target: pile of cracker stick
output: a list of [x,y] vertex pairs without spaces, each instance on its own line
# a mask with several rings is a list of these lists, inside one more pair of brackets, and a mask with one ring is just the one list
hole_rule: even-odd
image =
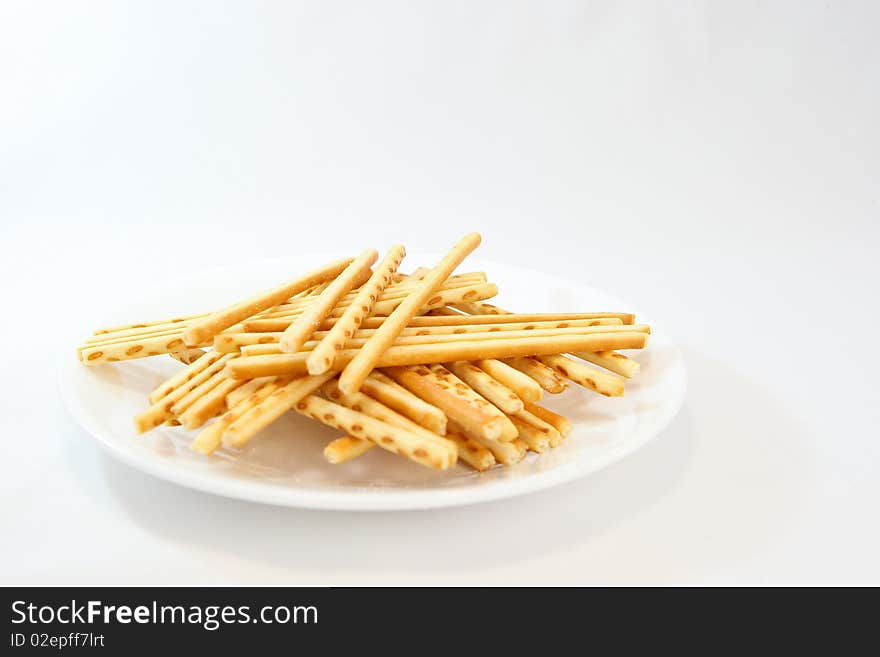
[[477,470],[518,463],[529,451],[540,453],[561,443],[572,426],[568,419],[538,404],[544,393],[559,394],[572,382],[608,397],[623,396],[625,380],[638,374],[639,363],[618,351],[645,348],[650,330],[628,313],[604,312],[553,314],[517,314],[482,302],[499,292],[483,272],[452,273],[481,242],[480,234],[467,234],[432,268],[421,267],[407,276],[398,271],[406,250],[397,244],[380,260],[376,250],[339,260],[216,312],[96,330],[78,350],[79,359],[88,366],[167,354],[185,366],[149,394],[149,407],[134,419],[141,433],[162,425],[179,425],[188,430],[200,429],[190,448],[207,455],[220,448],[239,449],[287,411],[298,412],[343,433],[323,450],[327,461],[337,465],[378,447],[433,469],[447,469],[460,459]]

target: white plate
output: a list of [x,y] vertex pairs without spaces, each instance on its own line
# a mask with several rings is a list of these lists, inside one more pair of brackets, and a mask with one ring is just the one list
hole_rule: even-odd
[[[187,446],[195,433],[163,426],[141,437],[134,432],[132,417],[147,406],[147,393],[181,366],[166,356],[86,368],[71,357],[61,371],[61,392],[73,416],[112,455],[135,468],[177,484],[220,495],[276,505],[339,510],[390,510],[455,506],[505,498],[554,486],[602,469],[640,448],[669,424],[681,406],[685,390],[685,373],[680,353],[664,335],[662,326],[655,326],[648,349],[633,353],[642,365],[640,376],[628,382],[624,398],[605,398],[572,384],[562,395],[545,395],[545,405],[571,418],[574,428],[565,443],[540,455],[531,454],[519,465],[477,473],[463,464],[444,472],[428,470],[378,448],[348,463],[334,466],[323,461],[322,448],[340,433],[291,412],[265,430],[241,452],[219,452],[209,458],[190,452]],[[83,332],[101,325],[148,320],[218,308],[339,256],[315,255],[217,269],[178,282],[127,307],[118,307]],[[519,312],[630,311],[634,309],[592,288],[532,270],[469,258],[459,271],[484,270],[501,289],[497,304]],[[438,256],[411,254],[404,263],[409,269],[436,261]]]

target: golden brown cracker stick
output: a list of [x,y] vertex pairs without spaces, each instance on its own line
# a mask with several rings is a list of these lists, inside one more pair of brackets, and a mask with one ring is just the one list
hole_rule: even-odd
[[513,392],[521,399],[525,401],[539,401],[543,395],[543,389],[535,380],[500,360],[494,359],[478,359],[473,364],[481,369],[498,382]]
[[525,402],[525,410],[555,428],[559,433],[562,438],[566,437],[571,429],[572,425],[569,419],[546,408],[529,402]]
[[563,436],[554,426],[528,411],[524,410],[511,418],[519,431],[519,437],[524,440],[532,451],[540,453],[548,447],[555,447],[562,442]]
[[212,374],[208,379],[192,389],[172,405],[171,412],[179,420],[181,415],[198,400],[225,381],[231,380],[226,374],[224,369],[220,369]]
[[521,439],[517,438],[509,442],[500,442],[496,440],[492,440],[468,433],[464,428],[459,426],[452,422],[449,431],[455,434],[462,435],[480,444],[488,449],[493,455],[498,462],[504,465],[514,465],[524,458],[528,449],[527,446]]
[[214,422],[207,426],[199,433],[191,444],[190,449],[207,455],[213,452],[221,446],[223,434],[229,425],[265,399],[280,387],[288,383],[289,379],[285,377],[261,379],[261,385],[246,397],[241,399],[234,405],[230,405],[230,409]]
[[[103,344],[82,347],[79,353],[81,361],[88,366],[124,360],[128,360],[169,353],[188,349],[179,333],[172,334],[152,336],[141,339],[135,338]],[[203,344],[193,346],[207,346]]]
[[378,251],[371,249],[362,253],[341,272],[320,295],[316,296],[297,318],[285,330],[280,340],[281,351],[288,353],[296,353],[302,346],[320,326],[322,322],[331,312],[343,296],[351,291],[358,280],[361,280],[365,272],[369,270],[378,257]]
[[421,280],[416,288],[393,311],[367,344],[363,346],[345,366],[340,376],[339,388],[346,393],[357,392],[371,370],[376,367],[383,354],[391,345],[398,334],[420,310],[436,296],[439,288],[466,256],[478,246],[481,238],[476,232],[466,236]]
[[442,436],[446,433],[447,418],[442,410],[420,398],[407,389],[378,371],[373,371],[364,382],[361,391],[419,425],[432,432]]
[[405,248],[401,245],[395,245],[386,255],[370,279],[355,297],[350,305],[326,335],[321,338],[321,343],[317,345],[307,360],[308,371],[313,375],[325,373],[330,370],[336,357],[336,351],[344,348],[347,339],[353,336],[360,326],[363,320],[368,317],[376,301],[390,282],[392,275],[397,269],[405,255]]
[[[232,355],[222,355],[188,379],[178,385],[166,394],[162,395],[145,411],[135,416],[135,424],[137,431],[141,433],[154,428],[172,417],[172,408],[177,402],[196,388],[224,369],[226,364],[235,356]],[[166,384],[162,384],[155,392],[165,389],[168,383],[172,381],[173,377]]]
[[171,352],[169,355],[174,359],[185,365],[191,365],[206,353],[206,352],[198,348],[189,348],[176,352]]
[[261,388],[267,383],[273,380],[273,377],[262,377],[244,382],[241,386],[233,390],[226,395],[226,404],[229,409],[233,408],[242,400],[248,397]]
[[567,388],[567,384],[566,380],[550,367],[534,357],[514,357],[516,358],[502,359],[505,363],[525,374],[536,381],[544,390],[553,394],[559,394]]
[[129,324],[102,328],[96,330],[92,333],[95,336],[124,332],[132,329],[149,329],[155,327],[169,325],[180,325],[183,323],[208,316],[209,312],[185,316],[178,316],[173,318],[146,322]]
[[311,394],[333,376],[331,373],[317,376],[305,376],[280,387],[265,399],[230,424],[226,429],[222,438],[223,445],[234,448],[241,448],[258,432],[276,420],[304,397]]
[[504,414],[445,368],[440,365],[424,365],[408,367],[394,367],[384,369],[384,373],[401,385],[429,403],[441,409],[447,417],[465,430],[466,435],[478,435],[487,439],[507,442],[516,438],[517,432]]
[[537,357],[540,361],[571,381],[605,396],[623,396],[625,387],[623,378],[606,372],[576,360],[559,355]]
[[[648,335],[640,332],[621,332],[596,334],[513,339],[483,340],[421,345],[391,346],[379,357],[376,366],[381,368],[408,365],[438,363],[459,360],[474,360],[532,355],[545,355],[561,352],[643,348],[647,343]],[[302,376],[307,372],[305,360],[308,354],[302,352],[295,354],[271,354],[236,358],[227,365],[230,378],[247,379],[273,375]],[[348,349],[339,352],[336,367],[344,367],[364,350]]]
[[523,410],[525,404],[515,393],[495,379],[483,370],[471,363],[463,361],[456,361],[444,365],[451,371],[474,390],[506,414],[515,414]]
[[[453,305],[454,308],[471,315],[506,315],[513,314],[496,306],[483,302],[462,302]],[[588,315],[594,318],[607,317],[616,317],[621,319],[624,324],[633,324],[635,320],[635,316],[630,313],[601,312],[597,313],[589,313]]]
[[594,353],[586,352],[577,352],[572,355],[587,361],[627,378],[635,377],[640,372],[640,366],[638,362],[622,354],[612,351]]
[[296,411],[357,438],[366,439],[387,450],[401,455],[425,466],[437,469],[446,469],[454,465],[457,459],[457,445],[451,441],[440,443],[425,436],[405,430],[312,394],[302,399],[294,405]]
[[149,402],[154,403],[167,395],[175,389],[191,379],[215,362],[220,358],[220,354],[213,352],[206,352],[203,356],[156,387],[149,395]]
[[191,430],[201,426],[211,418],[223,411],[226,405],[226,396],[245,382],[227,378],[194,402],[188,409],[179,416],[179,421],[186,429]]
[[334,278],[347,267],[352,259],[342,259],[324,266],[277,287],[232,305],[207,317],[199,319],[189,325],[183,335],[183,339],[187,346],[199,346],[223,330],[262,311],[282,303],[293,295],[306,289]]
[[332,464],[340,464],[353,459],[359,456],[373,448],[375,444],[367,440],[363,440],[350,436],[345,436],[336,439],[327,444],[323,452],[325,459]]

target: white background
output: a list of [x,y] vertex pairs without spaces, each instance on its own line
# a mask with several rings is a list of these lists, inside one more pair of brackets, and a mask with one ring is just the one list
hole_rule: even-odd
[[[7,2],[0,4],[0,218],[3,236],[0,413],[0,583],[270,583],[274,584],[697,583],[880,583],[878,361],[878,175],[880,171],[880,4],[872,2],[150,2]],[[538,495],[456,510],[361,515],[279,509],[215,498],[152,479],[104,457],[61,407],[55,382],[58,364],[113,303],[155,283],[214,265],[316,250],[345,254],[402,240],[413,250],[441,251],[470,229],[484,233],[480,256],[560,273],[628,300],[683,346],[691,384],[686,406],[671,428],[642,451],[598,475]]]

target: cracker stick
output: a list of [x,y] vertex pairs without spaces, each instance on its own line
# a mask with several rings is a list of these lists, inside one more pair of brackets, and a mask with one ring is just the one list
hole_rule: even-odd
[[295,353],[320,326],[322,322],[330,313],[344,295],[351,291],[354,285],[379,257],[377,251],[370,249],[359,255],[338,277],[334,279],[322,293],[313,299],[298,317],[285,330],[280,342],[281,350],[287,353]]
[[[489,448],[461,433],[452,431],[447,433],[446,437],[457,445],[459,458],[478,471],[484,471],[490,469],[496,462],[495,456]],[[507,445],[511,443],[498,443],[498,445]]]
[[198,319],[208,316],[209,312],[186,316],[180,316],[168,319],[139,323],[129,324],[98,329],[93,332],[94,336],[121,332],[133,329],[143,329],[166,325],[180,324],[191,320]]
[[[529,338],[506,340],[506,339],[470,341],[421,345],[392,346],[379,356],[375,365],[380,368],[407,365],[425,364],[464,360],[474,361],[479,359],[504,358],[527,355],[546,355],[561,352],[643,348],[647,343],[648,335],[640,332],[620,332],[595,334]],[[305,360],[308,353],[301,352],[296,354],[275,354],[241,357],[235,359],[228,364],[227,370],[231,378],[246,379],[275,375],[302,376],[307,372]],[[347,349],[340,352],[334,368],[346,367],[364,349]]]
[[226,397],[226,404],[228,408],[232,409],[241,401],[263,387],[267,383],[274,379],[271,377],[260,377],[262,378],[252,379],[243,383],[243,385],[228,393]]
[[404,245],[395,245],[386,255],[370,279],[353,299],[352,303],[315,348],[307,360],[308,371],[314,375],[329,371],[336,357],[336,350],[343,348],[347,339],[357,331],[363,320],[369,316],[375,302],[380,296],[391,280],[392,275],[397,269],[405,255]]
[[447,417],[442,410],[420,398],[407,389],[378,371],[373,371],[364,382],[361,391],[426,429],[441,436],[446,434]]
[[451,371],[474,390],[506,414],[511,415],[522,411],[524,407],[523,402],[516,394],[478,367],[465,361],[456,361],[444,365]]
[[280,304],[295,294],[315,285],[334,278],[347,267],[352,259],[344,259],[329,264],[282,285],[235,304],[196,321],[189,325],[183,335],[184,342],[189,346],[197,346],[209,340],[219,332],[259,312]]
[[186,382],[208,367],[220,358],[220,354],[213,352],[206,352],[203,356],[167,380],[162,383],[149,394],[149,402],[155,403]]
[[425,466],[437,469],[446,469],[454,465],[457,459],[457,445],[451,441],[438,442],[423,435],[407,431],[314,395],[309,395],[293,405],[296,411],[357,438],[366,439],[387,450],[397,453]]
[[544,407],[529,402],[525,402],[525,410],[554,427],[560,434],[563,438],[568,435],[572,426],[569,419]]
[[204,355],[207,353],[201,349],[195,348],[187,348],[187,349],[175,352],[171,352],[170,356],[174,359],[186,365],[191,365]]
[[[339,391],[335,381],[330,381],[322,387],[323,392],[331,399],[355,411],[364,413],[374,418],[427,437],[437,437],[415,423],[361,392],[345,395]],[[490,450],[479,443],[460,433],[452,432],[445,437],[458,445],[458,456],[469,465],[478,470],[485,470],[494,465],[495,459]],[[330,442],[324,451],[325,458],[332,463],[340,463],[356,457],[374,447],[375,443],[347,436]]]
[[420,310],[426,304],[436,295],[437,291],[462,260],[478,246],[481,238],[476,232],[465,237],[431,270],[406,299],[390,314],[388,318],[371,338],[346,365],[340,376],[340,389],[345,393],[357,392],[371,370],[375,368],[384,352],[389,348],[398,334]]
[[622,354],[612,351],[594,353],[586,352],[577,352],[573,354],[575,356],[611,371],[627,378],[631,378],[637,375],[640,370],[640,366],[638,362]]
[[333,376],[331,373],[318,376],[305,376],[280,387],[265,399],[230,424],[226,429],[222,438],[223,444],[228,447],[241,448],[258,432],[273,422],[306,396],[311,394]]
[[[454,308],[471,315],[504,315],[513,314],[496,306],[482,302],[463,302],[452,305]],[[599,313],[590,313],[589,315],[596,318],[605,317],[616,317],[621,319],[624,324],[633,324],[635,320],[635,315],[628,313],[601,312]]]
[[559,394],[567,388],[567,383],[564,378],[555,372],[552,368],[533,357],[517,357],[502,360],[507,364],[533,379],[545,390],[553,394]]
[[624,396],[624,379],[618,376],[603,371],[581,362],[559,355],[537,357],[540,361],[571,381],[605,396]]
[[226,378],[211,390],[198,399],[184,412],[179,417],[179,421],[186,429],[191,430],[201,426],[211,418],[223,411],[226,405],[226,396],[245,382]]
[[350,436],[346,436],[336,439],[327,444],[323,452],[325,459],[332,464],[340,464],[357,457],[375,447],[375,444],[367,440],[363,440]]
[[511,420],[517,429],[519,438],[528,446],[529,450],[539,454],[543,452],[550,447],[550,439],[549,432],[532,426],[516,417],[511,416]]
[[509,442],[500,442],[496,440],[492,440],[468,433],[464,428],[459,426],[452,422],[450,425],[450,431],[454,434],[462,435],[487,448],[493,455],[498,462],[504,465],[514,465],[524,458],[528,449],[526,444],[521,439],[517,438]]
[[517,432],[503,413],[443,367],[439,365],[428,366],[394,367],[383,370],[389,377],[421,398],[441,409],[449,419],[462,427],[467,435],[478,435],[487,439],[508,442],[516,438]]
[[145,329],[133,329],[110,334],[104,334],[88,338],[84,344],[79,347],[78,351],[82,351],[83,349],[105,345],[111,345],[120,342],[170,335],[181,335],[185,327],[179,324],[155,330]]
[[[361,392],[346,395],[339,390],[336,381],[329,381],[321,389],[328,398],[356,411],[364,413],[369,416],[433,440],[446,440],[422,427],[411,420]],[[448,437],[459,446],[458,454],[460,458],[477,470],[484,470],[496,462],[487,448],[459,434]]]
[[[496,340],[502,339],[509,340],[537,337],[549,337],[569,335],[583,335],[599,333],[630,332],[639,328],[630,326],[609,326],[575,327],[523,330],[496,331],[484,325],[477,325],[473,332],[461,331],[445,331],[438,333],[430,329],[405,329],[394,339],[393,346],[435,344],[467,341]],[[284,353],[277,341],[279,337],[278,333],[232,334],[215,336],[214,348],[221,353],[234,353],[243,347],[256,344],[275,345],[276,349],[267,349],[261,353]],[[376,331],[368,328],[364,334],[354,336],[347,341],[346,348],[353,349],[365,345]],[[539,373],[548,378],[559,378],[550,369],[537,362],[523,364],[528,370],[537,369]],[[319,343],[314,340],[310,340],[301,345],[298,352],[311,352]]]
[[[210,379],[214,375],[223,370],[227,362],[232,359],[234,355],[224,355],[215,359],[206,367],[196,373],[190,378],[160,397],[145,411],[135,417],[136,430],[141,433],[154,428],[172,417],[171,409],[178,401],[194,389]],[[176,377],[172,377],[169,381],[159,386],[158,391],[163,389]]]
[[518,429],[532,432],[535,435],[546,436],[549,442],[549,447],[557,447],[565,438],[557,428],[539,416],[529,411],[524,410],[516,414],[516,419],[522,424],[528,425],[529,429],[525,429],[521,426],[517,425]]
[[[446,316],[429,315],[412,317],[407,327],[472,326],[476,324],[486,324],[499,325],[507,323],[559,322],[556,328],[565,328],[562,324],[569,322],[571,326],[581,325],[570,323],[575,321],[594,320],[595,324],[586,323],[587,326],[607,324],[614,325],[622,323],[619,317],[599,318],[587,314],[520,314],[503,316],[493,315],[470,316],[456,313]],[[241,323],[245,332],[275,332],[282,331],[293,321],[290,317],[252,319]],[[370,317],[361,322],[361,329],[377,329],[386,321],[387,317]],[[331,329],[339,319],[330,317],[322,325],[322,329]],[[444,306],[430,310],[431,313],[447,310]]]
[[190,449],[206,455],[212,453],[222,445],[222,436],[226,429],[236,420],[265,399],[280,387],[288,383],[289,379],[285,377],[264,379],[261,386],[246,397],[241,399],[217,420],[206,427],[199,433],[190,445]]
[[494,359],[481,359],[475,361],[474,364],[505,387],[513,392],[521,399],[525,401],[539,401],[543,395],[543,388],[533,379],[500,360]]
[[181,415],[200,398],[207,394],[226,380],[230,380],[223,368],[211,375],[208,379],[192,389],[172,405],[171,409],[171,414],[178,417]]
[[[87,365],[94,365],[109,362],[134,359],[168,353],[188,349],[179,332],[166,335],[159,335],[142,339],[136,338],[94,346],[87,346],[80,351],[80,360]],[[207,346],[203,344],[193,346]]]

